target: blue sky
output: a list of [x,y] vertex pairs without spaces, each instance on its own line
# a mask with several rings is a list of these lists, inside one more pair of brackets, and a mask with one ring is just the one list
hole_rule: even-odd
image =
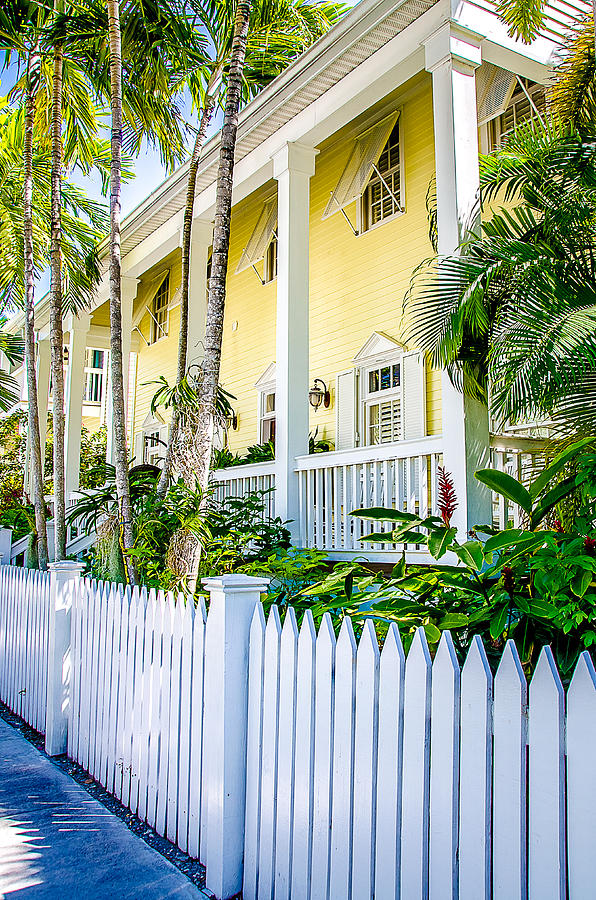
[[[167,176],[167,172],[161,163],[158,152],[152,148],[145,145],[134,165],[135,177],[123,186],[122,199],[122,212],[124,217],[147,197]],[[86,188],[89,196],[95,199],[101,199],[100,178],[96,177],[77,178],[73,179]],[[13,86],[17,73],[15,67],[11,67],[0,73],[0,95],[5,96]],[[189,98],[185,97],[183,103],[183,113],[192,123],[196,123],[196,116],[191,115],[191,106]],[[221,113],[219,113],[208,132],[209,136],[217,131],[221,125]],[[347,6],[354,6],[359,0],[344,0]],[[46,286],[41,284],[42,290]],[[193,141],[191,135],[189,142]]]

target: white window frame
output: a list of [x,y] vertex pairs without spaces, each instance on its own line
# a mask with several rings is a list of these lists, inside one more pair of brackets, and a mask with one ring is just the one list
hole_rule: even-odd
[[[373,172],[360,197],[357,207],[357,224],[358,236],[365,234],[405,214],[406,210],[405,195],[405,175],[403,129],[402,123],[403,117],[401,109],[396,123],[398,135],[399,165],[386,173],[381,173],[377,168],[379,160],[385,150],[384,146],[373,168]],[[369,223],[370,218],[367,203],[367,195],[371,184],[378,181],[382,181],[394,200],[398,202],[399,207],[394,212],[374,223]],[[384,179],[384,175],[392,173],[394,171],[399,171],[399,197],[395,197]]]
[[[359,418],[362,425],[360,431],[362,446],[376,446],[385,443],[393,443],[403,439],[404,429],[403,415],[404,407],[404,386],[402,357],[403,351],[398,351],[379,357],[365,364],[360,366],[358,383],[360,390],[360,395],[358,399],[359,413]],[[399,400],[400,410],[399,434],[396,438],[392,437],[390,441],[380,441],[374,442],[370,440],[370,410],[378,404],[395,400]],[[399,386],[371,391],[369,387],[371,373],[388,367],[390,371],[390,379],[393,380],[393,370],[395,366],[399,366]],[[377,426],[380,439],[381,433],[380,420]]]
[[271,412],[267,412],[265,406],[267,396],[271,394],[276,395],[276,363],[271,363],[264,372],[255,385],[257,393],[257,442],[261,444],[268,440],[263,437],[263,424],[272,420],[277,424],[277,405],[275,396],[275,409]]
[[[147,308],[150,318],[150,338],[149,345],[151,346],[168,337],[169,331],[169,322],[171,298],[171,274],[169,269],[160,278],[158,286],[153,292]],[[154,312],[154,303],[163,286],[167,280],[167,295],[165,311],[166,313],[164,326],[158,322]]]
[[[105,389],[107,366],[107,350],[100,348],[87,347],[85,354],[84,379],[84,390],[83,401],[85,405],[102,406]],[[92,366],[90,362],[93,358],[94,352],[99,352],[103,354],[103,362],[101,367]],[[89,399],[90,387],[94,382],[99,384],[99,397],[97,400]]]

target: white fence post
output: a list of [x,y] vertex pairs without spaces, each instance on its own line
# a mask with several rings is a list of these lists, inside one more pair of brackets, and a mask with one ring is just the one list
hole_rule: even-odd
[[205,636],[205,673],[203,786],[206,840],[201,851],[201,861],[206,865],[206,886],[220,900],[227,900],[242,891],[245,816],[249,633],[254,610],[268,584],[268,579],[242,575],[225,575],[221,577],[204,579],[204,584],[211,597]]
[[12,528],[7,527],[5,528],[0,528],[0,564],[10,565],[11,561],[12,532]]
[[55,756],[65,753],[67,749],[68,720],[70,697],[70,675],[71,611],[74,591],[79,580],[83,565],[72,561],[61,561],[49,564],[50,576],[50,594],[47,683],[45,748],[48,755]]

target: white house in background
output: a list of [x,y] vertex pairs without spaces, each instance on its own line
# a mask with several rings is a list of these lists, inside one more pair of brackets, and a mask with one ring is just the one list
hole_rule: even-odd
[[[500,466],[516,465],[529,445],[519,438],[491,435],[486,410],[456,391],[445,373],[434,370],[415,347],[407,346],[400,305],[414,268],[431,253],[425,199],[430,182],[436,181],[439,253],[451,253],[459,245],[460,225],[473,205],[479,186],[478,154],[499,145],[517,123],[545,113],[545,87],[565,35],[591,8],[585,0],[551,0],[542,34],[528,46],[509,37],[492,0],[362,0],[335,27],[244,108],[239,123],[221,383],[234,395],[235,425],[227,434],[231,450],[241,452],[254,443],[275,439],[275,461],[215,471],[221,494],[237,494],[258,487],[276,486],[272,506],[290,524],[295,544],[322,548],[335,557],[362,551],[361,532],[348,513],[361,505],[388,505],[423,512],[436,507],[436,468],[442,463],[453,475],[459,500],[456,523],[464,530],[491,517],[491,500],[472,475],[491,458]],[[137,461],[159,462],[169,423],[149,413],[156,377],[175,378],[179,314],[180,246],[188,166],[182,166],[125,219],[122,232],[123,326],[130,449]],[[108,423],[108,452],[111,456],[111,415],[106,370],[109,341],[108,280],[105,273],[90,311],[67,322],[67,467],[69,491],[77,489],[80,428],[92,404],[99,420]],[[192,236],[189,365],[201,360],[219,145],[219,135],[207,142],[199,169]],[[47,302],[38,304],[40,411],[44,419],[48,383]],[[316,429],[335,449],[309,456],[308,436]],[[391,559],[393,549],[380,546],[370,556]]]

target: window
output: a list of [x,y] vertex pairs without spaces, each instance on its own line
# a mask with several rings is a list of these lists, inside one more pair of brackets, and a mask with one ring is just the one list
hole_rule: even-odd
[[84,402],[100,404],[103,396],[104,370],[106,351],[97,349],[87,348],[86,353],[85,367]]
[[275,442],[276,413],[275,410],[275,390],[271,391],[262,391],[260,395],[259,439],[260,443]]
[[336,376],[337,449],[346,449],[360,445],[377,445],[420,438],[426,434],[426,396],[424,355],[419,351],[411,350],[381,332],[374,332],[353,359],[353,368]]
[[[358,136],[339,180],[324,210],[323,220],[340,211],[356,235],[393,216],[404,211],[403,172],[403,155],[400,143],[400,112],[394,112]],[[358,228],[353,223],[347,210],[355,201],[359,201],[357,206]]]
[[[236,267],[235,274],[239,274],[249,268],[253,269],[262,284],[270,282],[277,276],[277,220],[278,216],[277,195],[265,202],[253,231]],[[256,265],[263,260],[263,273],[262,277]]]
[[370,445],[394,442],[401,438],[402,409],[401,384],[401,362],[396,361],[364,370],[363,401],[363,415],[365,431],[365,444]]
[[379,158],[373,169],[373,173],[364,193],[362,201],[362,221],[364,230],[368,229],[382,221],[402,211],[401,190],[401,172],[399,126],[399,120],[395,125]]
[[165,448],[160,437],[160,430],[153,431],[144,433],[144,448],[143,461],[148,464],[153,465],[159,465],[164,456]]
[[512,97],[506,109],[499,115],[488,122],[489,144],[491,150],[496,149],[504,144],[516,127],[526,122],[537,120],[546,113],[546,98],[544,86],[532,82],[528,79],[518,78]]
[[155,343],[160,339],[167,336],[169,297],[169,272],[161,283],[153,299],[150,310],[151,320],[151,343]]

